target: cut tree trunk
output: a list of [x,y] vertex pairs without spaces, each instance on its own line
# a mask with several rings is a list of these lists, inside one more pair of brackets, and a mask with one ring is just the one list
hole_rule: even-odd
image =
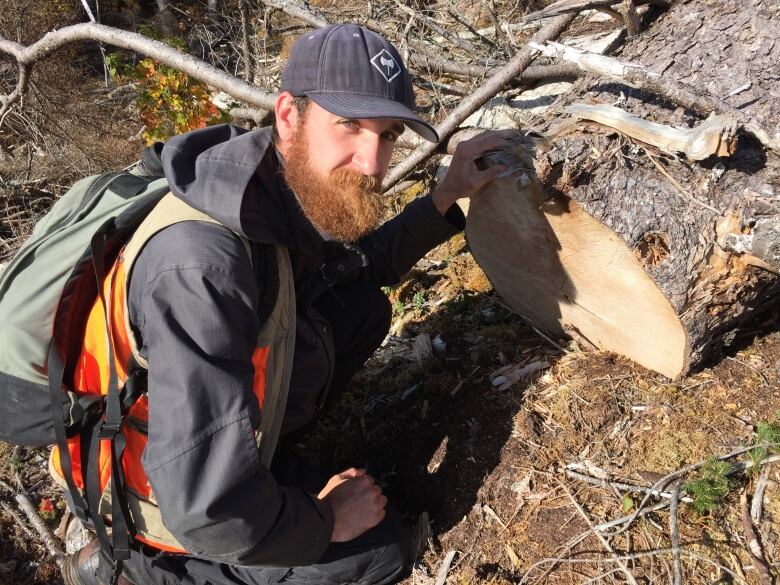
[[[648,144],[632,132],[587,120],[572,121],[565,115],[575,103],[615,104],[643,121],[640,130],[702,127],[704,117],[621,84],[588,76],[575,83],[570,94],[548,111],[547,127],[570,123],[564,133],[553,138],[551,148],[536,157],[535,170],[500,178],[470,203],[466,233],[473,255],[510,306],[549,334],[582,336],[597,347],[619,353],[669,377],[678,378],[720,353],[746,323],[763,311],[776,308],[780,299],[780,159],[748,134],[739,135],[730,154],[721,150],[699,163]],[[629,40],[619,59],[638,63],[663,77],[691,84],[724,99],[736,88],[747,88],[726,98],[770,130],[780,110],[775,63],[780,62],[780,13],[770,11],[770,2],[753,2],[749,8],[737,0],[716,3],[696,0],[672,7],[636,39]]]

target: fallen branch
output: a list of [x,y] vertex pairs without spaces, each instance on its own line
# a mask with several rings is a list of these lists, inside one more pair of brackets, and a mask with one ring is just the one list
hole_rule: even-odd
[[[620,490],[638,493],[649,493],[655,496],[667,499],[672,499],[673,493],[669,492],[654,490],[649,487],[633,485],[621,482],[611,481],[587,475],[567,468],[566,473],[567,477],[580,480],[600,487],[607,488],[612,486]],[[679,500],[688,503],[693,502],[690,497],[684,496]]]
[[751,519],[756,524],[760,524],[762,516],[763,501],[765,490],[768,485],[770,466],[765,464],[756,483],[751,505]]
[[[523,585],[527,580],[535,569],[544,564],[551,563],[580,564],[614,562],[652,557],[664,554],[672,554],[673,550],[669,548],[639,551],[630,554],[622,555],[612,558],[599,558],[595,559],[591,558],[584,559],[558,558],[553,557],[541,559],[530,566],[522,576],[517,585]],[[739,575],[727,567],[703,555],[684,549],[680,549],[681,554],[712,565],[727,573],[740,582],[747,585],[747,581]]]
[[740,497],[740,503],[741,521],[748,550],[753,558],[753,563],[762,585],[772,585],[773,581],[769,566],[764,557],[762,547],[750,517],[750,511],[746,494],[742,493]]
[[[25,493],[15,490],[9,485],[0,479],[0,487],[13,494],[18,506],[37,533],[40,539],[49,553],[54,559],[57,565],[61,567],[65,559],[65,555],[57,539],[53,534],[51,530],[41,518]],[[10,507],[3,506],[5,510],[9,512],[20,525],[25,532],[30,533],[29,528],[21,521],[21,517],[14,513]]]
[[254,85],[235,77],[192,56],[182,52],[162,42],[147,38],[139,34],[95,23],[83,23],[65,27],[48,33],[35,43],[26,47],[10,40],[0,37],[0,51],[12,55],[16,60],[20,69],[19,80],[13,92],[7,96],[0,96],[0,116],[25,93],[31,69],[35,63],[47,57],[62,46],[79,41],[91,40],[134,51],[155,59],[238,99],[251,105],[267,109],[273,109],[275,97]]
[[682,575],[680,549],[680,538],[678,524],[678,503],[681,481],[677,480],[673,485],[670,503],[669,520],[671,544],[672,544],[674,572],[674,585],[682,585]]
[[580,515],[588,525],[604,547],[610,554],[614,560],[618,563],[628,582],[634,585],[638,585],[637,581],[629,569],[625,562],[619,559],[617,554],[613,548],[603,535],[600,532],[593,530],[593,524],[583,509],[565,485],[565,484],[558,479],[558,482],[564,490]]
[[445,557],[440,567],[436,578],[435,585],[444,585],[453,560],[457,552],[454,550],[450,550]]
[[703,116],[708,116],[713,113],[728,116],[744,130],[755,137],[767,148],[780,154],[780,140],[774,138],[756,121],[743,111],[732,106],[721,99],[683,82],[662,79],[660,75],[649,71],[641,65],[622,61],[595,53],[548,41],[545,45],[528,43],[546,56],[577,64],[583,71],[602,76],[657,95],[679,105],[694,111]]
[[328,22],[324,16],[310,7],[305,7],[292,0],[262,0],[264,5],[280,10],[288,15],[303,21],[317,28],[328,26]]
[[[529,13],[523,16],[522,20],[527,22],[569,13],[578,13],[586,10],[603,8],[618,4],[622,4],[625,0],[560,0],[540,10]],[[652,4],[667,7],[672,4],[672,0],[636,0],[633,4],[637,5]]]
[[[533,57],[530,47],[524,47],[511,61],[481,87],[470,96],[462,101],[436,128],[437,132],[442,140],[447,139],[464,120],[498,92],[508,81],[522,73],[530,64]],[[419,164],[428,159],[436,150],[437,144],[426,144],[418,148],[408,157],[396,166],[388,175],[384,184],[385,191],[394,185]],[[535,42],[544,42],[558,36],[575,17],[569,15],[565,15],[555,19],[540,30],[531,38]]]

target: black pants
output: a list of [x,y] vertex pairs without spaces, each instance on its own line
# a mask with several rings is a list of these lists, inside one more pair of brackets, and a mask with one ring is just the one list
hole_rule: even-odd
[[[191,557],[172,555],[152,555],[140,550],[135,552],[126,564],[126,575],[139,585],[265,585],[274,583],[335,585],[348,583],[362,585],[381,585],[393,583],[405,574],[412,562],[410,531],[396,511],[388,507],[386,516],[380,524],[353,540],[345,543],[332,543],[316,564],[309,566],[285,568],[269,567],[238,567]],[[336,354],[335,370],[328,401],[332,403],[344,386],[379,346],[389,330],[391,311],[389,302],[378,286],[361,281],[337,287],[319,297],[314,304],[316,310],[330,322]],[[289,439],[282,442],[272,464],[272,472],[279,483],[299,487],[310,492],[319,491],[331,475],[339,470],[322,469],[294,447]]]

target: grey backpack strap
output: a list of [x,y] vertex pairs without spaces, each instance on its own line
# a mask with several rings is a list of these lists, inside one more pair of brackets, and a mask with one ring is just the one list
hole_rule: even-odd
[[275,246],[278,277],[278,292],[274,307],[262,328],[258,340],[258,346],[268,346],[271,350],[267,361],[266,393],[261,414],[261,422],[256,436],[262,464],[269,467],[280,435],[289,392],[295,343],[296,301],[292,270],[288,250],[282,246]]
[[[122,254],[126,275],[130,276],[133,265],[145,244],[157,233],[167,227],[185,221],[201,221],[221,225],[219,221],[196,209],[169,192],[160,201],[137,229],[131,239],[126,245]],[[142,368],[148,368],[148,363],[141,355],[135,336],[129,334],[129,341],[134,359]],[[131,332],[127,302],[129,297],[129,277],[126,282],[124,315],[125,319],[125,330]],[[237,233],[249,257],[252,263],[252,254],[250,242],[244,237]]]

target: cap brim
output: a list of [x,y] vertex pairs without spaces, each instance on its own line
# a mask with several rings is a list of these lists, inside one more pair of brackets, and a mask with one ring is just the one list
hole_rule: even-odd
[[309,92],[305,94],[313,101],[326,110],[338,116],[353,118],[378,119],[396,119],[401,121],[425,140],[435,143],[439,143],[439,137],[435,129],[429,124],[418,117],[406,106],[398,102],[380,97],[365,95]]

